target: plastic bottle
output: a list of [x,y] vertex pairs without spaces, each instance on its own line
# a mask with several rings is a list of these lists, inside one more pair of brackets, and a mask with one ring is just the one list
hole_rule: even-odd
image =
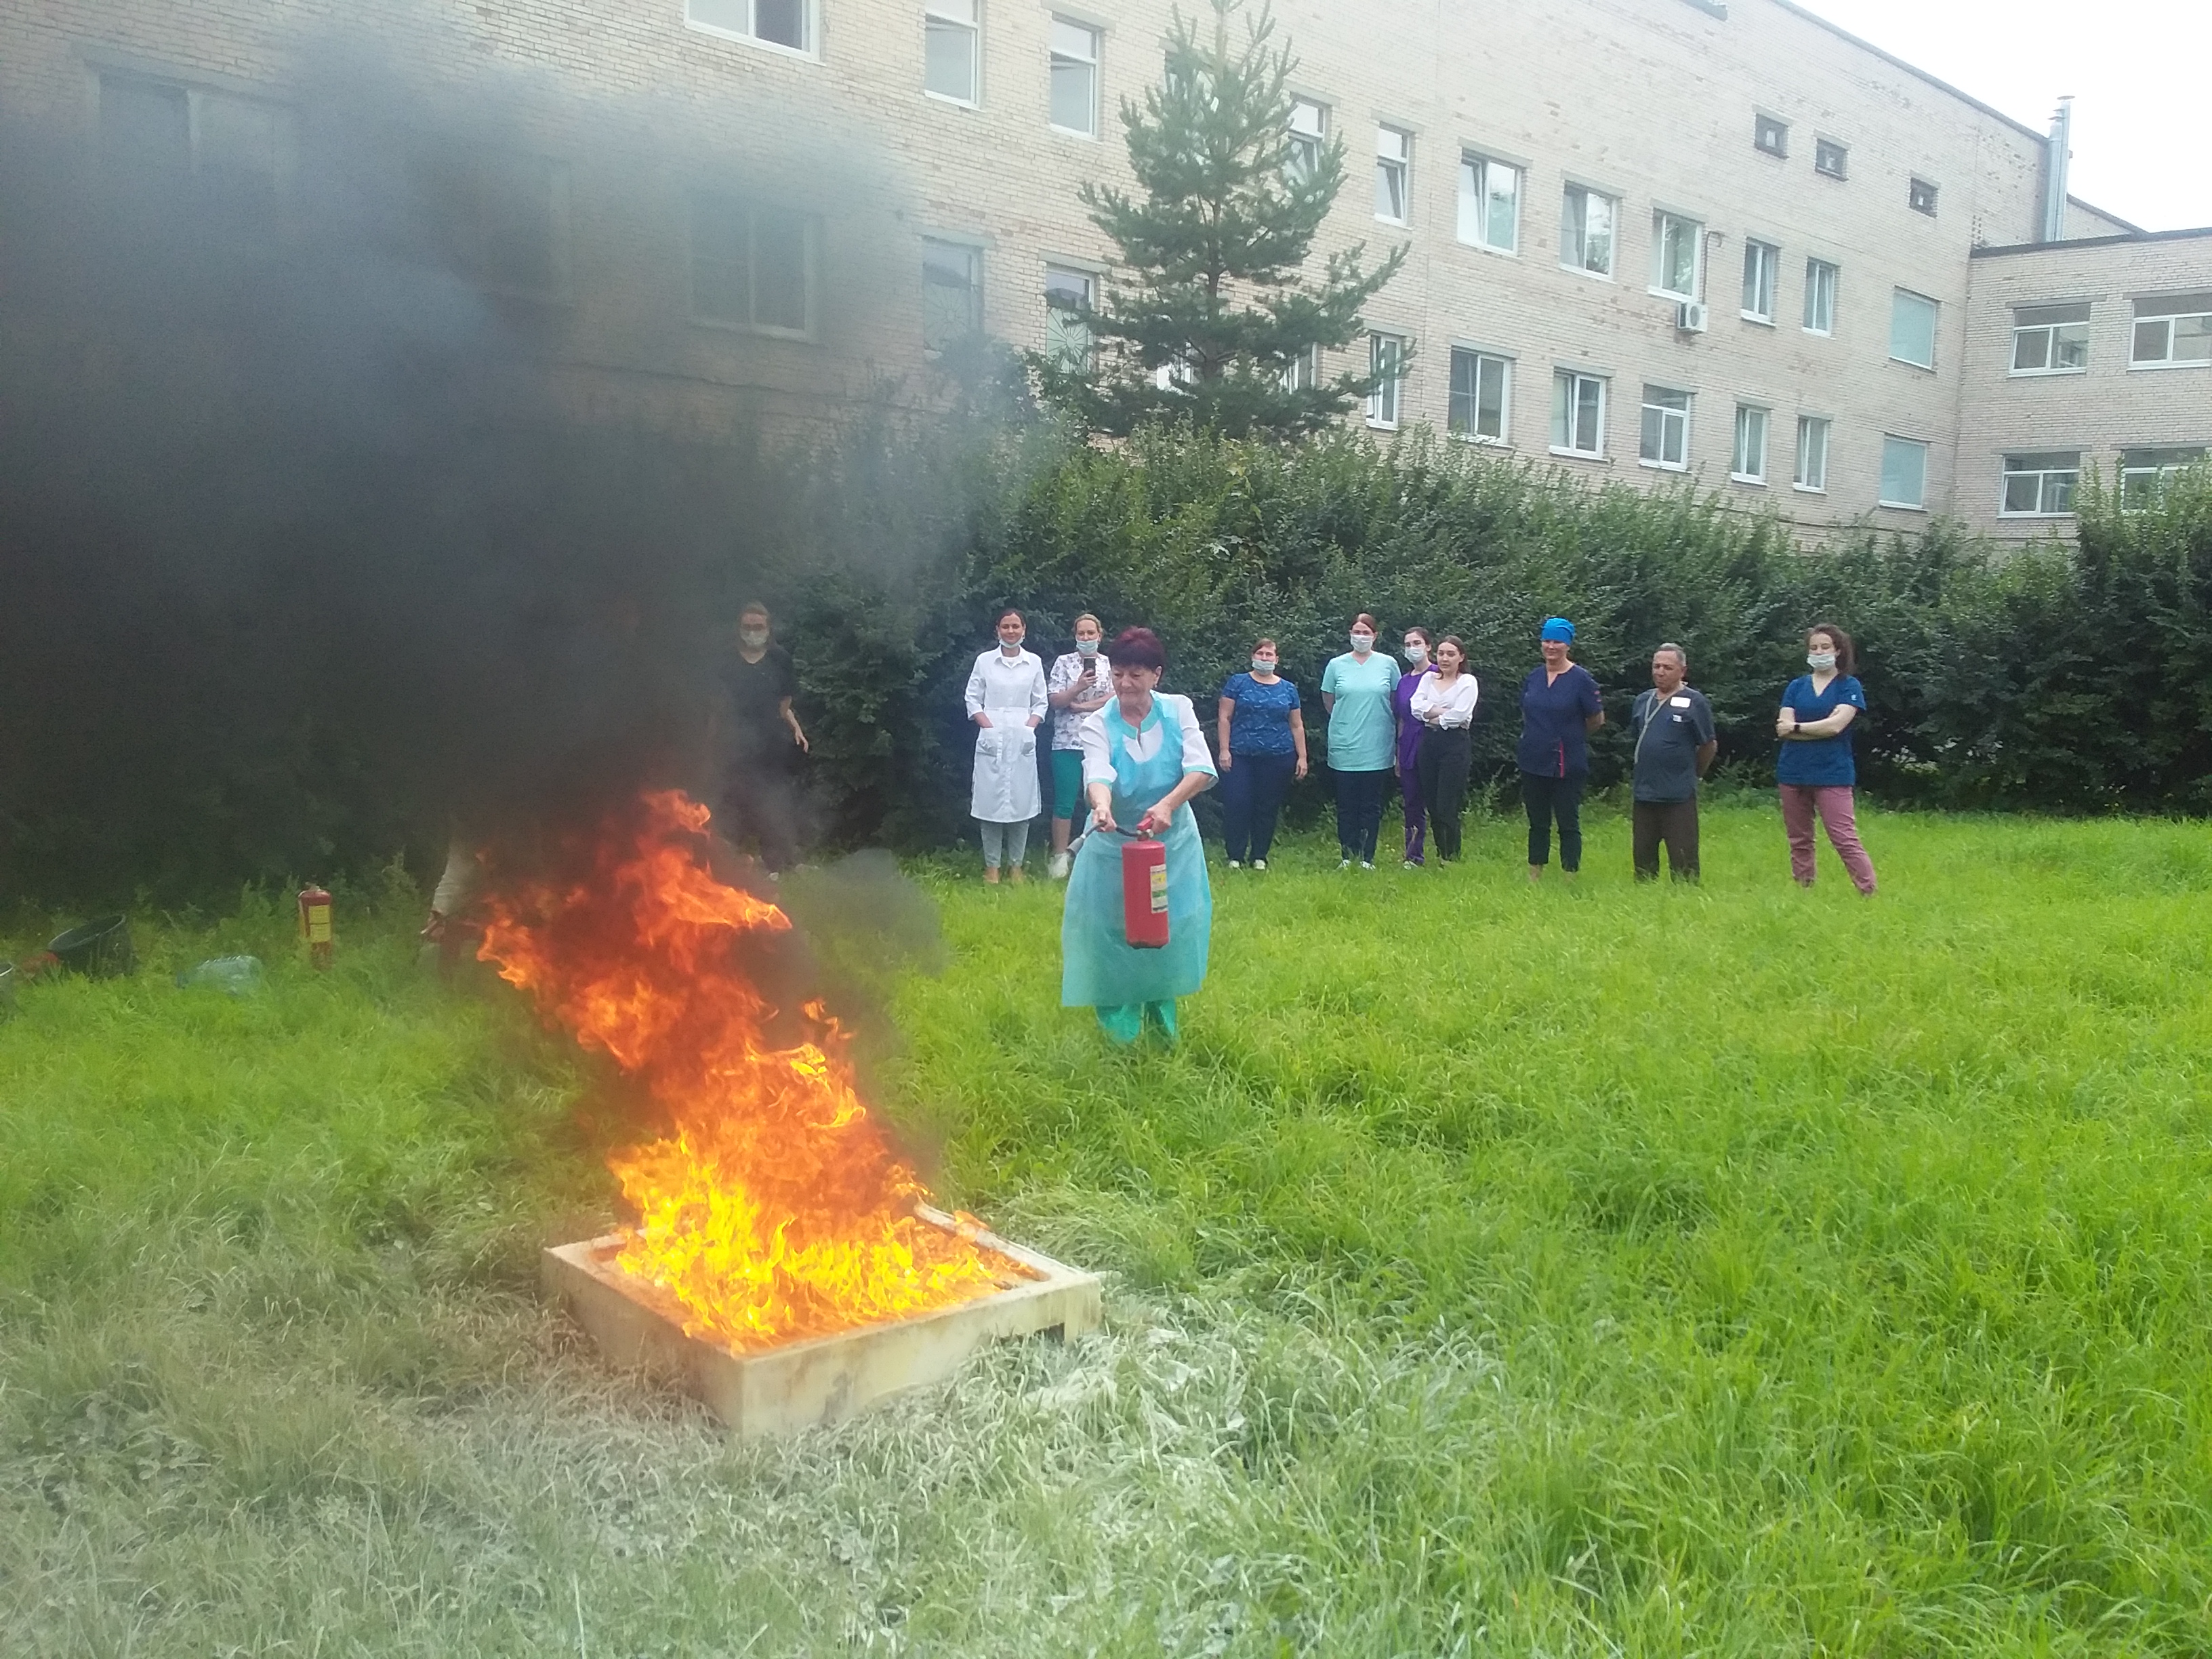
[[252,996],[262,988],[263,965],[258,957],[250,955],[236,955],[206,960],[175,975],[179,987],[208,986],[237,997]]

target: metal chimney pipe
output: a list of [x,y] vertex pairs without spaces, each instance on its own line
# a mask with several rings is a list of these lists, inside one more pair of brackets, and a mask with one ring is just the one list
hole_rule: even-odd
[[2045,148],[2044,207],[2041,240],[2049,243],[2064,240],[2068,198],[2067,178],[2070,157],[2071,95],[2060,97],[2052,121]]

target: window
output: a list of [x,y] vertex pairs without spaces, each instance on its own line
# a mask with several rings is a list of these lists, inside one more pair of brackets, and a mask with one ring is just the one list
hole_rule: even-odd
[[1370,333],[1370,374],[1377,381],[1367,401],[1367,422],[1370,427],[1393,430],[1398,426],[1406,359],[1406,343],[1403,337],[1384,333]]
[[1788,151],[1789,125],[1779,118],[1759,113],[1754,118],[1754,145],[1760,152],[1777,157],[1786,157]]
[[1095,137],[1098,131],[1100,31],[1055,15],[1050,20],[1049,124],[1063,131]]
[[925,349],[932,353],[942,351],[980,332],[982,324],[981,250],[973,246],[925,237],[923,242],[922,333]]
[[1044,286],[1046,304],[1045,355],[1062,368],[1079,370],[1089,366],[1096,345],[1084,313],[1096,304],[1097,279],[1092,273],[1073,268],[1047,264]]
[[1773,323],[1778,288],[1780,249],[1774,245],[1754,240],[1746,240],[1743,272],[1742,316],[1768,325]]
[[1603,455],[1604,379],[1569,370],[1559,370],[1555,375],[1551,447],[1555,453],[1595,458]]
[[2207,451],[2200,447],[2132,448],[2122,450],[2119,471],[2121,501],[2124,510],[2143,510],[2154,507],[2162,498],[2167,482],[2179,471],[2203,459]]
[[1613,273],[1617,203],[1613,198],[1583,186],[1571,184],[1565,189],[1561,237],[1561,260],[1565,266],[1608,278]]
[[2084,304],[2015,307],[2011,372],[2015,374],[2055,374],[2084,372],[2088,363],[2090,306]]
[[282,110],[278,105],[157,81],[103,76],[100,82],[100,135],[102,161],[118,182],[167,188],[189,178],[195,191],[196,204],[239,218],[268,220],[276,204]]
[[1401,225],[1407,223],[1408,216],[1411,134],[1387,125],[1377,126],[1375,215],[1378,220]]
[[2212,362],[2212,292],[2136,301],[2130,366],[2136,368],[2180,366]]
[[1294,179],[1310,179],[1317,174],[1328,134],[1328,106],[1300,97],[1292,100],[1290,129],[1290,171]]
[[1826,335],[1833,333],[1840,268],[1835,264],[1817,258],[1808,258],[1806,266],[1802,327],[1805,332]]
[[1848,148],[1835,141],[1823,138],[1816,140],[1814,168],[1820,174],[1839,180],[1846,177]]
[[1455,348],[1451,352],[1448,429],[1451,435],[1474,441],[1501,443],[1507,441],[1507,408],[1511,363],[1504,357]]
[[1926,442],[1889,435],[1884,435],[1878,501],[1881,506],[1918,510],[1924,507],[1926,465],[1929,446]]
[[1460,241],[1509,253],[1516,251],[1521,170],[1509,164],[1463,151],[1460,166],[1457,230]]
[[703,31],[810,54],[814,51],[811,0],[686,0],[686,23]]
[[1653,216],[1653,290],[1680,300],[1696,300],[1700,294],[1702,226],[1698,222],[1662,210],[1655,210]]
[[456,274],[489,290],[540,298],[559,298],[567,287],[568,173],[565,167],[543,158],[509,151],[471,152],[444,147],[417,155],[414,179],[424,211],[424,220],[437,251]]
[[699,320],[784,336],[804,337],[812,334],[816,227],[804,214],[700,194],[690,204],[691,315]]
[[1316,388],[1321,383],[1321,351],[1316,344],[1306,348],[1292,357],[1284,370],[1283,383],[1285,389],[1293,392]]
[[2003,459],[2000,517],[2045,517],[2070,514],[2080,475],[2080,452],[2054,452],[2006,455]]
[[1740,404],[1736,406],[1731,477],[1740,482],[1763,483],[1766,481],[1766,457],[1770,411],[1765,407]]
[[1799,490],[1825,493],[1831,422],[1826,417],[1800,416],[1797,425],[1796,455],[1793,484]]
[[1916,177],[1911,179],[1908,194],[1908,203],[1911,210],[1932,217],[1936,214],[1937,185],[1925,179]]
[[1899,288],[1893,292],[1889,354],[1893,360],[1931,369],[1935,364],[1936,337],[1938,305],[1936,301]]
[[925,0],[925,89],[930,95],[971,106],[978,101],[980,94],[980,46],[979,0]]
[[1644,464],[1668,470],[1686,469],[1689,422],[1692,398],[1690,392],[1647,385],[1644,387],[1639,458]]

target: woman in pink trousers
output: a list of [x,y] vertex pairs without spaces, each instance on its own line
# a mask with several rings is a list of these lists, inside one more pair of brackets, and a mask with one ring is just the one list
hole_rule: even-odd
[[1853,791],[1856,778],[1850,726],[1866,706],[1863,687],[1854,676],[1855,652],[1849,635],[1831,624],[1816,624],[1806,634],[1808,673],[1791,681],[1782,699],[1776,727],[1783,745],[1776,769],[1794,878],[1803,887],[1812,887],[1816,875],[1814,818],[1825,827],[1830,842],[1861,896],[1872,896],[1876,888],[1875,872],[1856,830]]

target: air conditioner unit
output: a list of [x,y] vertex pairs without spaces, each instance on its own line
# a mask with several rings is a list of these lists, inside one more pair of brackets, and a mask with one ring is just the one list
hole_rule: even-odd
[[1697,301],[1683,301],[1678,306],[1677,326],[1681,331],[1694,333],[1705,331],[1707,328],[1707,307],[1705,302]]

